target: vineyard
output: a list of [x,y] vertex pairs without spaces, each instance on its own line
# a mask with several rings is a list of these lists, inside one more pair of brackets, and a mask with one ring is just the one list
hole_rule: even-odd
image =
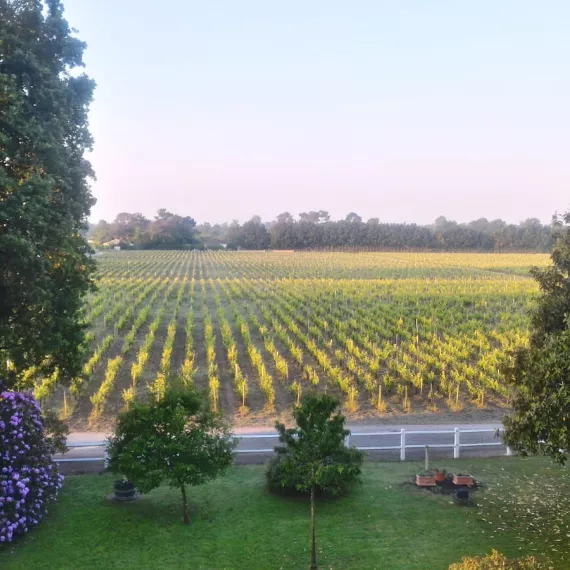
[[149,394],[159,399],[175,375],[185,384],[207,392],[213,407],[227,414],[238,423],[247,424],[286,416],[302,395],[312,390],[331,392],[342,399],[346,413],[353,419],[419,414],[446,414],[472,410],[507,409],[511,395],[499,371],[508,351],[527,342],[528,311],[538,287],[528,274],[529,267],[548,263],[547,255],[501,254],[219,252],[152,251],[108,253],[98,256],[98,289],[90,296],[85,310],[90,351],[83,375],[62,389],[56,377],[36,378],[32,369],[27,373],[37,397],[76,427],[99,427],[108,425],[122,408]]

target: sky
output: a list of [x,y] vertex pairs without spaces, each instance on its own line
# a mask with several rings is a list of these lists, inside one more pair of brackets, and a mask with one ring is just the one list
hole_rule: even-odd
[[98,83],[89,118],[96,145],[90,157],[98,177],[92,188],[97,201],[90,220],[112,219],[120,212],[141,212],[151,218],[159,207],[203,222],[245,221],[256,214],[269,221],[285,210],[294,213],[325,209],[337,220],[352,211],[387,222],[430,223],[439,215],[462,222],[481,217],[517,222],[532,216],[548,222],[554,212],[570,208],[570,2],[566,0],[357,0],[195,0],[64,0],[66,19],[88,45],[84,58],[87,73]]

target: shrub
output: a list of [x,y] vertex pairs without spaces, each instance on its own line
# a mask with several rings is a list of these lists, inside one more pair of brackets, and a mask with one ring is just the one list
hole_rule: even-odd
[[464,558],[461,562],[450,565],[448,570],[551,570],[553,567],[547,562],[540,562],[534,557],[529,557],[509,560],[502,554],[495,550],[492,550],[491,554],[481,557]]
[[[51,459],[52,454],[65,448],[66,427],[52,417],[43,418],[38,404],[31,393],[5,392],[0,393],[0,455],[2,459],[0,473],[0,543],[10,542],[17,536],[22,535],[38,524],[47,513],[47,504],[56,498],[63,482],[63,476],[59,474],[57,466]],[[53,425],[54,429],[51,436],[49,425]]]

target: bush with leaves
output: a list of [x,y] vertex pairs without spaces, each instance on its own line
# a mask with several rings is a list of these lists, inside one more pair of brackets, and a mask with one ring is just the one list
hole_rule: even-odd
[[281,445],[274,448],[278,456],[270,463],[267,473],[267,481],[270,488],[294,489],[298,491],[310,493],[312,546],[311,553],[311,568],[317,568],[316,557],[315,518],[315,493],[322,492],[337,495],[347,490],[349,486],[360,479],[362,462],[364,454],[355,448],[346,448],[345,439],[351,432],[344,428],[345,417],[339,412],[340,404],[337,400],[326,394],[305,396],[293,413],[297,427],[288,429],[283,424],[275,423]]
[[532,314],[530,345],[520,349],[513,355],[512,364],[505,368],[506,377],[516,390],[513,402],[514,413],[504,419],[505,428],[504,439],[505,443],[524,455],[542,452],[561,464],[565,463],[570,445],[570,433],[568,429],[568,412],[570,405],[570,211],[556,220],[557,240],[551,256],[552,264],[544,269],[533,269],[533,275],[542,290]]
[[484,557],[463,558],[461,562],[450,565],[448,570],[550,570],[553,568],[548,562],[540,562],[534,557],[528,557],[509,560],[502,554],[495,550],[492,550],[491,554]]
[[353,483],[359,481],[364,454],[355,448],[345,446],[345,439],[351,432],[344,428],[345,417],[338,413],[340,402],[329,396],[311,396],[302,399],[301,405],[294,410],[294,417],[297,424],[297,428],[287,429],[283,424],[277,423],[276,428],[282,445],[275,447],[276,457],[270,461],[266,474],[267,484],[273,491],[286,490],[310,493],[310,488],[305,485],[309,471],[313,466],[312,462],[307,462],[307,457],[316,460],[315,492],[320,493],[338,495],[345,493]]
[[[0,491],[0,543],[11,542],[16,536],[24,534],[39,523],[47,513],[47,504],[56,498],[63,482],[63,476],[59,474],[57,466],[52,460],[51,454],[65,450],[65,438],[68,430],[51,416],[46,422],[42,415],[38,404],[31,394],[5,391],[0,394]],[[55,427],[49,429],[48,424]]]
[[170,387],[161,400],[144,403],[134,403],[131,408],[119,415],[114,434],[108,441],[108,467],[111,472],[124,476],[135,485],[140,493],[147,493],[158,487],[163,481],[180,490],[182,497],[184,524],[189,523],[189,518],[186,487],[201,485],[225,472],[233,464],[233,450],[236,443],[221,416],[208,409],[207,404],[196,392]]

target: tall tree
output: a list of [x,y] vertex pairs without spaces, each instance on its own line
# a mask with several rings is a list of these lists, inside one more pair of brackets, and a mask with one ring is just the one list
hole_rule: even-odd
[[76,69],[83,66],[82,59],[85,44],[72,36],[60,0],[0,0],[0,343],[0,360],[6,364],[8,383],[13,385],[22,371],[32,365],[47,375],[57,371],[61,379],[73,377],[81,371],[84,330],[80,317],[82,298],[90,287],[93,265],[88,256],[89,248],[81,233],[93,201],[88,182],[95,175],[83,154],[93,146],[88,126],[88,111],[95,83]]
[[354,212],[351,212],[346,216],[345,221],[351,223],[361,223],[362,221],[362,217],[358,215],[358,214]]
[[262,222],[260,216],[253,216],[249,221],[243,224],[243,226],[236,228],[230,244],[233,247],[237,247],[252,250],[256,250],[267,249],[270,244],[271,237],[268,230]]
[[116,216],[114,224],[114,238],[117,238],[128,243],[139,243],[144,242],[147,238],[148,229],[150,222],[146,217],[139,213],[132,214],[123,212]]
[[287,212],[283,212],[277,216],[277,222],[280,223],[292,223],[294,222],[294,218],[291,213]]
[[524,454],[542,452],[552,457],[554,461],[562,464],[566,461],[570,443],[570,211],[565,216],[554,219],[558,230],[558,236],[551,258],[553,263],[545,269],[534,268],[533,275],[539,284],[541,292],[532,316],[530,346],[516,351],[512,364],[506,371],[507,377],[514,386],[516,393],[513,403],[515,413],[505,419],[505,441],[516,450]]
[[296,247],[297,242],[294,217],[288,212],[283,212],[277,216],[276,221],[270,224],[270,239],[271,247],[281,249],[290,249]]
[[180,216],[172,213],[164,209],[159,209],[154,221],[149,227],[149,238],[140,246],[148,248],[168,248],[175,249],[179,248],[192,247],[198,244],[196,227],[196,223],[194,219],[188,216]]
[[299,214],[299,220],[303,222],[317,223],[320,221],[321,217],[321,212],[322,212],[326,215],[327,213],[323,211],[318,212],[316,211],[311,211],[309,212],[303,212]]

